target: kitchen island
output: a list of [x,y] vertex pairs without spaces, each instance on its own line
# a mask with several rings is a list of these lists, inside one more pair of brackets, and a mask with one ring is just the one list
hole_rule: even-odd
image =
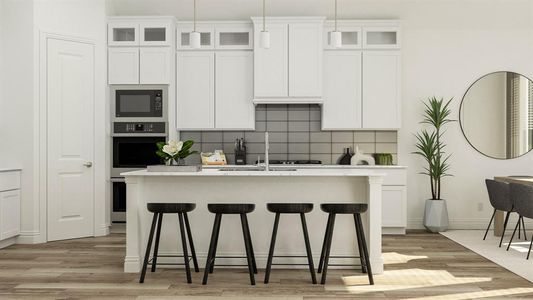
[[[266,202],[303,202],[314,203],[314,210],[306,216],[314,260],[318,263],[328,215],[320,210],[320,203],[368,203],[369,209],[362,216],[372,267],[375,274],[383,273],[383,263],[381,255],[381,213],[383,172],[378,169],[364,168],[329,169],[296,169],[280,168],[268,171],[218,169],[205,169],[199,172],[149,172],[145,170],[123,173],[126,179],[127,189],[126,234],[126,254],[124,265],[124,272],[139,272],[147,242],[152,216],[147,210],[146,204],[152,202],[189,202],[196,203],[196,209],[189,214],[189,218],[197,255],[201,267],[205,264],[214,217],[207,209],[207,203],[256,203],[256,210],[248,216],[257,265],[261,268],[265,266],[274,219],[274,214],[266,211]],[[299,217],[289,215],[281,217],[276,248],[276,255],[306,255]],[[239,217],[223,217],[217,254],[221,256],[245,256],[244,246]],[[332,256],[358,255],[353,217],[349,216],[339,216],[336,222],[331,252]],[[159,251],[160,255],[174,255],[181,252],[177,217],[169,216],[164,218]],[[245,260],[217,258],[217,263],[242,265]],[[291,258],[277,258],[277,263],[306,263],[305,259]],[[331,263],[358,263],[358,259],[331,259]]]

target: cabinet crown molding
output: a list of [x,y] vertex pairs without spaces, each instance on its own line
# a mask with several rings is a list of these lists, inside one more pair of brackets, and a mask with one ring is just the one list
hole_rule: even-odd
[[[303,16],[297,17],[280,17],[266,16],[266,21],[270,23],[298,23],[303,22],[301,23],[321,21],[322,22],[326,20],[326,16],[307,16],[301,17]],[[252,22],[262,24],[263,18],[264,17],[257,16],[253,16],[255,17],[251,17]]]

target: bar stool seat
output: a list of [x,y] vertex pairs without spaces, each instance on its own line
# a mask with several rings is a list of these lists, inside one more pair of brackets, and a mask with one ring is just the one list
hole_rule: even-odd
[[363,203],[329,203],[325,204],[321,204],[320,206],[323,211],[328,213],[343,214],[350,214],[363,213],[367,211],[368,207],[368,205]]
[[245,257],[225,256],[217,256],[217,249],[221,223],[222,215],[227,214],[236,214],[240,215],[242,231],[243,235],[250,280],[251,285],[255,285],[255,279],[254,274],[257,274],[257,268],[253,248],[249,226],[247,218],[247,214],[253,212],[255,209],[255,204],[245,203],[218,203],[216,204],[208,204],[208,209],[210,212],[215,214],[215,219],[212,232],[208,254],[204,271],[204,275],[202,283],[203,285],[207,284],[208,279],[208,275],[214,271],[215,261],[216,258],[243,258]]
[[[360,214],[368,210],[368,205],[364,203],[326,203],[321,205],[321,209],[328,214],[328,220],[321,253],[318,270],[318,273],[322,273],[321,284],[325,284],[329,262],[329,258],[360,258],[360,265],[363,273],[367,273],[370,285],[374,284],[369,255]],[[338,214],[349,214],[353,215],[356,234],[357,244],[359,251],[359,256],[330,256],[330,252],[333,238],[333,234],[336,216]],[[336,264],[336,266],[358,266],[352,264],[348,265],[344,264]]]
[[312,211],[313,209],[313,204],[311,203],[268,203],[267,206],[268,211],[275,213],[297,214],[302,213],[308,213]]
[[245,204],[236,203],[232,204],[208,204],[208,209],[211,213],[220,214],[245,214],[253,212],[255,209],[255,204]]
[[192,203],[148,203],[147,206],[148,211],[152,212],[153,213],[185,213],[193,211],[196,207],[196,204]]
[[[193,261],[195,272],[199,272],[198,264],[187,213],[195,209],[196,204],[192,203],[147,203],[147,210],[153,213],[153,217],[142,268],[139,282],[143,284],[148,264],[151,264],[151,272],[155,272],[157,264],[158,257],[184,257],[184,263],[160,263],[160,265],[184,265],[186,270],[187,282],[192,283],[190,268],[189,264],[190,260],[188,252],[187,239],[191,252],[191,257]],[[183,255],[160,255],[158,254],[162,223],[164,214],[177,214],[182,244]],[[155,245],[152,259],[150,261],[150,254],[155,231],[156,232]]]

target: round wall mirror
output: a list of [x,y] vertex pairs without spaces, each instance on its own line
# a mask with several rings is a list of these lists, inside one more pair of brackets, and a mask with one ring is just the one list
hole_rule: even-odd
[[472,147],[486,156],[499,159],[512,159],[525,154],[533,148],[533,82],[523,75],[511,72],[495,72],[482,77],[472,84],[465,94],[460,107],[460,124],[464,135]]

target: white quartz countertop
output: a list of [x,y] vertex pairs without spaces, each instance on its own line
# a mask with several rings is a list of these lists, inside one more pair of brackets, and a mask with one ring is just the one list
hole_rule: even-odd
[[[314,164],[303,164],[299,165],[283,164],[272,164],[269,166],[273,168],[304,169],[407,169],[407,166],[389,165],[336,165]],[[212,169],[235,168],[254,168],[258,166],[254,165],[204,165],[203,168],[206,169]]]
[[[281,167],[275,167],[275,169],[270,171],[260,171],[244,170],[234,171],[224,170],[224,168],[218,169],[207,168],[197,172],[148,172],[147,170],[143,170],[121,173],[121,175],[126,177],[135,176],[167,176],[188,177],[192,176],[196,177],[207,176],[227,176],[231,177],[254,176],[262,177],[275,176],[279,177],[288,176],[328,177],[333,176],[371,176],[382,177],[386,175],[382,170],[375,168],[299,168],[295,170],[281,170]],[[288,166],[283,169],[289,168]]]

